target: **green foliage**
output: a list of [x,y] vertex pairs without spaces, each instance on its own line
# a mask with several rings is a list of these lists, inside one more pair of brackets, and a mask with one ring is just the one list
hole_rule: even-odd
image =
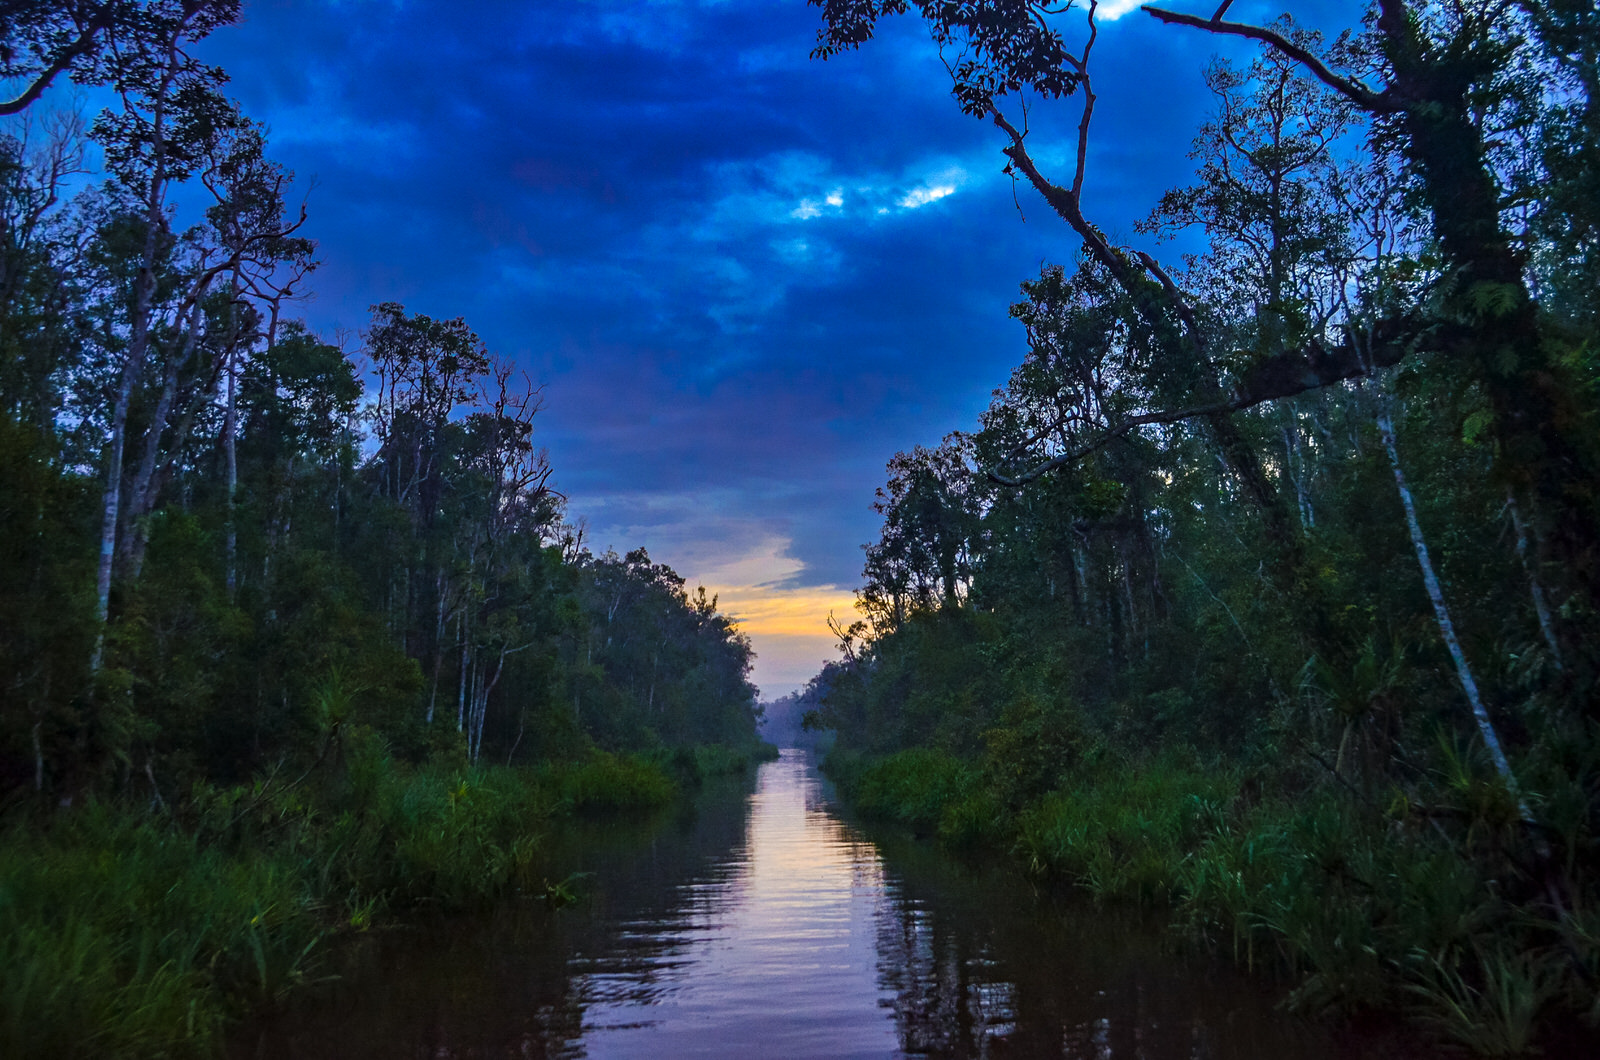
[[[312,754],[328,724],[323,694],[339,685],[342,723],[373,728],[404,761],[537,763],[582,755],[594,744],[619,753],[756,739],[750,643],[711,598],[641,551],[596,557],[561,519],[564,501],[534,430],[541,391],[488,348],[464,321],[410,313],[396,302],[377,304],[361,350],[346,352],[279,313],[314,264],[285,203],[290,178],[268,159],[263,131],[219,94],[226,75],[191,59],[186,45],[235,17],[238,5],[210,3],[136,17],[120,41],[113,89],[125,98],[93,128],[111,181],[72,197],[64,175],[81,172],[90,144],[70,122],[40,143],[0,135],[0,543],[8,560],[0,574],[0,798],[31,791],[40,802],[149,789],[170,801],[198,780],[227,785]],[[192,180],[207,205],[179,232],[172,189]]]
[[[538,838],[552,815],[642,813],[670,802],[680,785],[662,761],[682,757],[681,783],[748,766],[757,752],[751,644],[714,600],[644,553],[594,556],[561,520],[563,500],[533,430],[541,393],[457,319],[433,319],[388,302],[375,307],[361,350],[348,353],[278,315],[313,263],[284,206],[289,178],[266,157],[263,132],[218,93],[226,75],[190,60],[187,45],[238,14],[226,3],[118,7],[116,91],[124,98],[94,128],[111,182],[71,199],[64,175],[79,173],[88,146],[74,128],[42,149],[0,134],[0,654],[0,810],[7,809],[0,876],[0,1055],[22,1057],[211,1055],[226,1019],[272,1004],[315,975],[323,939],[415,909],[462,910],[520,893],[558,905],[572,897],[573,880],[550,884]],[[175,231],[171,188],[193,178],[210,199],[188,232]]]
[[661,768],[642,756],[623,756],[597,751],[581,761],[550,766],[546,776],[563,804],[582,814],[606,814],[657,808],[669,802],[677,792],[676,784]]
[[144,820],[101,806],[91,806],[44,834],[12,824],[4,840],[9,854],[0,870],[0,940],[4,963],[0,978],[7,1056],[137,1056],[169,1053],[208,1055],[228,1011],[275,1002],[305,976],[324,928],[312,911],[313,895],[295,861],[257,851],[228,853],[174,829],[167,822]]
[[1180,891],[1181,868],[1203,832],[1237,791],[1237,779],[1224,772],[1200,771],[1170,756],[1133,765],[1113,763],[1075,777],[1069,787],[1057,788],[1020,816],[1016,849],[1027,867],[1034,873],[1063,880],[1083,888],[1098,900],[1167,901]]
[[939,829],[947,809],[958,802],[975,781],[975,775],[959,760],[948,754],[930,749],[915,748],[899,752],[868,764],[844,784],[851,801],[864,815],[887,819],[930,833]]
[[771,743],[758,742],[740,746],[731,746],[723,744],[708,744],[676,748],[664,757],[659,754],[655,758],[670,772],[679,777],[681,783],[695,788],[709,778],[748,774],[761,762],[775,760],[779,757],[779,749]]
[[1437,1036],[1492,1056],[1534,1048],[1551,1022],[1589,1016],[1600,951],[1585,918],[1596,902],[1596,787],[1600,758],[1590,709],[1594,648],[1568,639],[1588,619],[1584,595],[1565,583],[1563,613],[1551,605],[1558,579],[1540,559],[1538,531],[1491,472],[1496,455],[1482,391],[1458,384],[1445,363],[1424,359],[1399,379],[1398,451],[1459,640],[1522,783],[1514,790],[1489,762],[1441,639],[1366,396],[1354,391],[1321,394],[1235,417],[1234,426],[1296,511],[1274,531],[1271,510],[1249,500],[1208,433],[1184,427],[1107,446],[1019,491],[984,485],[980,469],[1063,412],[1061,365],[1093,337],[1084,322],[1108,311],[1086,278],[1076,288],[1049,272],[1029,293],[1070,300],[1026,310],[1034,348],[971,440],[968,488],[986,491],[964,549],[972,579],[958,606],[923,600],[884,622],[884,567],[869,562],[862,606],[869,622],[808,690],[813,718],[838,736],[828,766],[861,813],[906,825],[951,845],[1006,850],[1042,879],[1105,900],[1168,906],[1178,927],[1251,967],[1276,969],[1294,984],[1289,1003],[1308,1013],[1396,1010]]
[[48,822],[14,817],[0,837],[8,854],[0,865],[0,1043],[7,1057],[212,1055],[228,1019],[274,1005],[317,975],[327,940],[417,908],[462,911],[519,894],[559,904],[570,899],[575,879],[551,885],[540,837],[554,816],[566,813],[638,812],[664,805],[677,790],[661,769],[643,759],[596,753],[581,761],[528,770],[434,766],[413,769],[395,761],[373,730],[355,724],[344,728],[322,763],[297,783],[274,774],[246,787],[196,786],[175,818],[94,802]]
[[1009,849],[1039,879],[1083,891],[1097,902],[1150,902],[1171,908],[1175,924],[1201,941],[1219,944],[1244,966],[1285,970],[1298,980],[1288,1004],[1307,1013],[1400,1007],[1423,1025],[1485,1056],[1521,1055],[1536,1041],[1540,1016],[1556,1004],[1587,1011],[1590,997],[1582,968],[1600,958],[1596,940],[1581,932],[1560,937],[1537,918],[1516,911],[1512,898],[1518,884],[1488,877],[1484,869],[1500,855],[1462,840],[1484,827],[1469,802],[1450,807],[1453,829],[1426,828],[1404,804],[1385,816],[1327,789],[1296,798],[1255,799],[1259,779],[1227,767],[1203,767],[1179,751],[1133,759],[1111,754],[1063,771],[1059,787],[1035,793],[1017,812],[1008,812],[993,798],[994,782],[983,771],[941,752],[913,748],[876,759],[838,750],[827,758],[828,770],[858,813],[937,837],[951,848]]
[[91,549],[77,530],[91,505],[84,484],[65,475],[49,451],[49,436],[36,428],[0,416],[0,557],[0,670],[6,676],[4,710],[0,717],[0,787],[10,789],[36,783],[50,766],[68,755],[99,764],[120,744],[110,711],[96,712],[80,698],[82,664],[93,643],[92,602],[86,590],[91,569]]
[[[1028,870],[1096,898],[1165,904],[1193,936],[1294,977],[1292,1004],[1311,1012],[1390,1008],[1484,1055],[1533,1049],[1550,1022],[1593,1017],[1597,951],[1588,911],[1600,903],[1597,584],[1600,423],[1597,402],[1593,209],[1573,197],[1593,179],[1592,28],[1560,4],[1534,3],[1470,25],[1429,6],[1404,41],[1397,22],[1330,46],[1284,20],[1271,32],[1337,64],[1414,62],[1388,79],[1418,78],[1405,124],[1369,127],[1279,46],[1244,69],[1218,61],[1206,75],[1219,107],[1194,143],[1198,182],[1167,194],[1141,232],[1201,229],[1207,250],[1156,283],[1153,257],[1109,245],[1090,222],[1074,223],[1087,248],[1076,269],[1046,266],[1011,311],[1026,333],[1026,353],[973,431],[889,462],[882,540],[868,545],[858,623],[805,694],[808,723],[836,734],[830,767],[857,808],[952,843],[1008,847]],[[1466,82],[1427,79],[1446,43],[1483,48],[1473,105],[1448,97]],[[870,5],[825,4],[829,40],[842,47],[882,12]],[[1517,186],[1530,213],[1517,219],[1494,205],[1498,180]],[[958,80],[1015,60],[997,51],[954,73]],[[1485,750],[1487,731],[1506,747],[1503,766]],[[1523,127],[1517,144],[1484,130]],[[1081,16],[1041,12],[1042,26]],[[1020,171],[1029,146],[1007,151]]]

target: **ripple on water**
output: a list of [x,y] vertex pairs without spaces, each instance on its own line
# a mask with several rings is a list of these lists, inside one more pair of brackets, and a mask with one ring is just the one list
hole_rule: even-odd
[[[887,995],[878,978],[874,924],[885,895],[882,869],[870,847],[845,833],[835,818],[806,808],[816,802],[816,777],[797,754],[790,753],[762,768],[756,792],[749,798],[745,842],[731,857],[685,887],[695,909],[689,922],[660,930],[656,939],[686,956],[669,984],[649,999],[654,1011],[647,1021],[627,1014],[634,1001],[624,992],[613,992],[586,1012],[580,1036],[568,1043],[588,1056],[893,1056],[897,1051]],[[637,973],[622,969],[614,974],[626,980]]]
[[871,843],[838,816],[816,771],[799,752],[762,766],[753,787],[703,797],[697,814],[622,837],[617,828],[590,830],[561,854],[592,874],[588,899],[553,916],[537,909],[376,940],[331,997],[240,1034],[232,1051],[237,1057],[404,1057],[775,1058],[998,1057],[1282,1060],[1360,1056],[1364,1050],[1276,1014],[1262,988],[1225,968],[1176,961],[1158,927],[1092,909],[1047,908],[1005,864],[959,867],[927,844],[886,835]]

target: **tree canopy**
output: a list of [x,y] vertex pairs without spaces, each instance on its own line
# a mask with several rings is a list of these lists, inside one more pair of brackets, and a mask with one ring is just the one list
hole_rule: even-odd
[[[845,753],[936,755],[890,759],[910,771],[953,760],[943,833],[1012,829],[1019,847],[1076,865],[1057,829],[1101,827],[1071,818],[1072,794],[1116,760],[1128,771],[1192,769],[1248,778],[1221,831],[1253,828],[1249,799],[1283,800],[1272,827],[1325,812],[1339,815],[1401,877],[1410,858],[1456,866],[1480,911],[1508,903],[1540,926],[1501,932],[1492,944],[1532,954],[1560,939],[1577,1008],[1596,970],[1594,947],[1573,940],[1595,882],[1597,596],[1597,367],[1596,63],[1600,26],[1591,5],[1550,2],[1444,4],[1383,0],[1332,41],[1283,19],[1261,25],[1145,7],[1172,30],[1250,39],[1261,48],[1248,64],[1214,60],[1203,75],[1214,106],[1189,147],[1194,180],[1163,195],[1136,229],[1143,246],[1119,245],[1082,210],[1095,126],[1096,6],[983,0],[954,4],[822,0],[818,58],[866,44],[882,17],[919,14],[945,58],[958,107],[995,126],[1006,169],[1037,191],[1082,242],[1076,261],[1045,266],[1012,307],[1027,353],[974,427],[894,458],[881,499],[882,537],[867,546],[858,622],[812,689],[812,724],[834,729]],[[1477,985],[1497,975],[1484,935],[1410,926],[1370,945],[1374,968],[1359,973],[1309,940],[1333,921],[1260,912],[1298,887],[1338,886],[1286,875],[1240,898],[1281,951],[1314,981],[1417,983],[1419,948]],[[1077,107],[1077,140],[1064,152],[1042,149],[1019,116],[1024,105]],[[1378,887],[1346,900],[1381,921],[1427,888],[1380,897]],[[1175,265],[1157,260],[1161,241],[1181,231],[1202,248]],[[1046,173],[1044,157],[1067,157],[1066,175]],[[1190,845],[1172,856],[1197,860],[1217,850]],[[1467,806],[1471,786],[1498,794]]]
[[[707,596],[643,553],[594,556],[572,524],[536,430],[543,391],[458,319],[436,319],[385,301],[350,349],[327,343],[291,315],[314,275],[313,213],[270,153],[266,132],[226,96],[226,74],[192,58],[193,44],[239,15],[238,3],[161,2],[6,5],[0,75],[29,83],[8,109],[23,114],[0,139],[0,564],[0,789],[70,798],[78,791],[180,790],[192,778],[234,780],[325,746],[330,733],[364,726],[403,756],[532,762],[584,750],[755,740],[750,641]],[[29,109],[54,77],[108,87],[114,102],[91,123]],[[104,171],[88,172],[91,146],[104,158]]]

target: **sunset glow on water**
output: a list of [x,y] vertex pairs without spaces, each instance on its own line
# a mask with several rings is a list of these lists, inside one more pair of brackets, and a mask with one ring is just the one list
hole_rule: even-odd
[[1003,863],[960,864],[929,842],[891,833],[868,836],[842,817],[808,753],[789,749],[751,778],[707,787],[695,804],[643,828],[601,822],[553,837],[552,856],[579,869],[579,901],[552,913],[527,902],[483,919],[452,919],[426,930],[372,938],[325,996],[240,1035],[229,1055],[263,1060],[349,1060],[370,1057],[750,1058],[933,1057],[964,1060],[993,1056],[1095,1060],[1342,1058],[1395,1055],[1277,1013],[1275,994],[1223,965],[1174,951],[1156,924],[1122,910],[1051,902]]
[[751,796],[748,836],[711,875],[683,887],[678,922],[625,924],[623,953],[573,959],[579,997],[586,1005],[582,1050],[589,1057],[686,1056],[886,1056],[896,1050],[889,995],[879,983],[875,925],[889,902],[883,868],[874,847],[852,835],[833,816],[818,807],[818,777],[805,769],[801,753],[790,751],[782,761],[764,767],[760,788]]

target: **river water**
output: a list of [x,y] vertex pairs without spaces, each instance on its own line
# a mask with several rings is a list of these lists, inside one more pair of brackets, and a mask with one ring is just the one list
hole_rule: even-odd
[[865,836],[842,817],[806,754],[788,749],[751,779],[714,786],[694,803],[654,823],[577,827],[552,839],[552,864],[579,872],[579,902],[552,913],[540,902],[509,906],[493,916],[375,935],[342,951],[341,978],[281,1015],[240,1031],[229,1050],[234,1058],[673,1058],[1002,1057],[1285,1060],[1364,1055],[1355,1042],[1278,1013],[1268,988],[1215,961],[1176,952],[1159,924],[1037,896],[1009,865],[965,866],[908,837]]

